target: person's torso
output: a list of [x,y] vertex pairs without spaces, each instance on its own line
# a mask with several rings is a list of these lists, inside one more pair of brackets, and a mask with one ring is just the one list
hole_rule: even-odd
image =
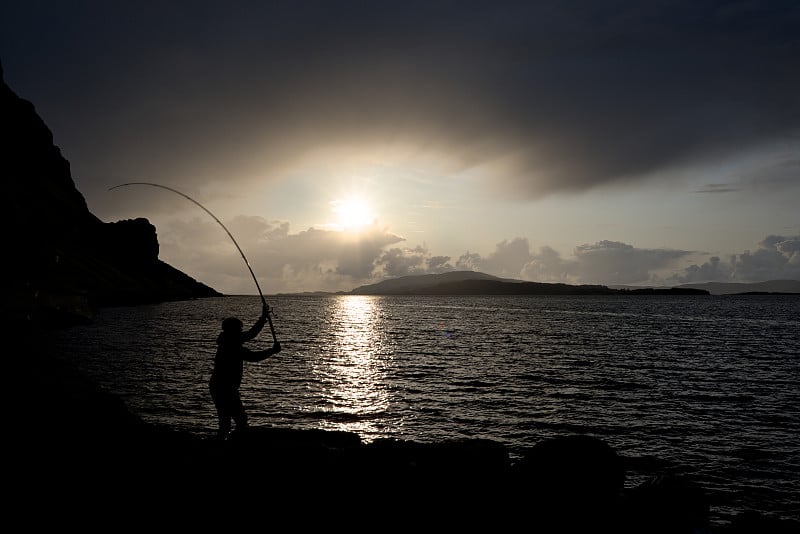
[[241,383],[243,371],[243,360],[240,352],[244,350],[240,343],[236,342],[227,342],[224,340],[219,340],[217,350],[215,357],[214,370],[212,376],[218,386],[238,387]]

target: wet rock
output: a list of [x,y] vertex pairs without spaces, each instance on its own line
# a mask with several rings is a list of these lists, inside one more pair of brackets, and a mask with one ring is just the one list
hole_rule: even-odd
[[690,533],[708,532],[710,504],[705,492],[700,486],[684,477],[672,475],[661,475],[652,478],[630,491],[626,503],[626,521],[631,532],[644,530],[655,533]]
[[514,499],[517,512],[526,511],[531,520],[563,528],[576,528],[591,525],[598,528],[615,524],[618,519],[619,507],[625,476],[622,460],[608,444],[597,438],[581,435],[571,435],[548,439],[534,446],[513,469],[512,483],[516,492]]
[[715,530],[715,534],[759,534],[763,533],[776,534],[796,534],[800,533],[800,522],[790,520],[774,518],[758,512],[748,511],[737,515],[728,525]]

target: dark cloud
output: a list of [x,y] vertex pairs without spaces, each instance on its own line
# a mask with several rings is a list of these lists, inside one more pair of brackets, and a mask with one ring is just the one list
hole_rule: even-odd
[[726,184],[706,184],[700,189],[693,192],[698,193],[722,193],[735,192],[739,190],[739,189],[733,186]]
[[451,170],[481,165],[493,169],[495,187],[534,197],[557,191],[579,190],[606,183],[636,179],[666,168],[722,157],[781,141],[797,148],[800,123],[800,68],[800,6],[794,1],[548,2],[331,2],[135,3],[29,3],[4,8],[2,57],[11,84],[42,108],[71,159],[80,162],[80,181],[108,184],[120,175],[198,182],[237,178],[231,169],[279,168],[313,149],[339,144],[350,147],[398,145],[441,155]]
[[770,161],[760,166],[737,177],[741,183],[746,184],[750,188],[756,190],[785,190],[790,186],[795,186],[800,185],[800,159],[796,155],[796,150],[789,156],[784,158],[780,158],[776,161]]

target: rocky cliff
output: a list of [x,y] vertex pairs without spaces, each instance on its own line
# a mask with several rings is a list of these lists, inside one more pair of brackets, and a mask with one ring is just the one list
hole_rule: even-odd
[[11,227],[6,236],[5,270],[9,287],[3,302],[3,317],[7,324],[22,321],[36,321],[46,324],[60,324],[84,320],[99,306],[138,304],[214,296],[219,293],[158,259],[158,243],[155,227],[144,219],[104,223],[90,212],[83,196],[75,187],[69,164],[53,141],[53,135],[31,103],[17,96],[4,80],[0,67],[0,164],[7,222]]

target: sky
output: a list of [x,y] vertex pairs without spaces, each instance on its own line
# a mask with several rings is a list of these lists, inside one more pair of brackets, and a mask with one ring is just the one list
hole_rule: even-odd
[[450,1],[122,2],[5,0],[0,7],[0,54],[6,83],[21,97],[33,103],[71,167],[73,180],[93,213],[106,222],[145,216],[157,229],[161,259],[225,294],[256,294],[253,278],[228,235],[211,217],[181,196],[150,186],[111,187],[128,182],[152,182],[179,190],[208,208],[236,238],[265,294],[305,291],[343,291],[396,276],[467,270],[538,282],[656,286],[706,282],[746,282],[800,278],[800,8],[797,1]]

